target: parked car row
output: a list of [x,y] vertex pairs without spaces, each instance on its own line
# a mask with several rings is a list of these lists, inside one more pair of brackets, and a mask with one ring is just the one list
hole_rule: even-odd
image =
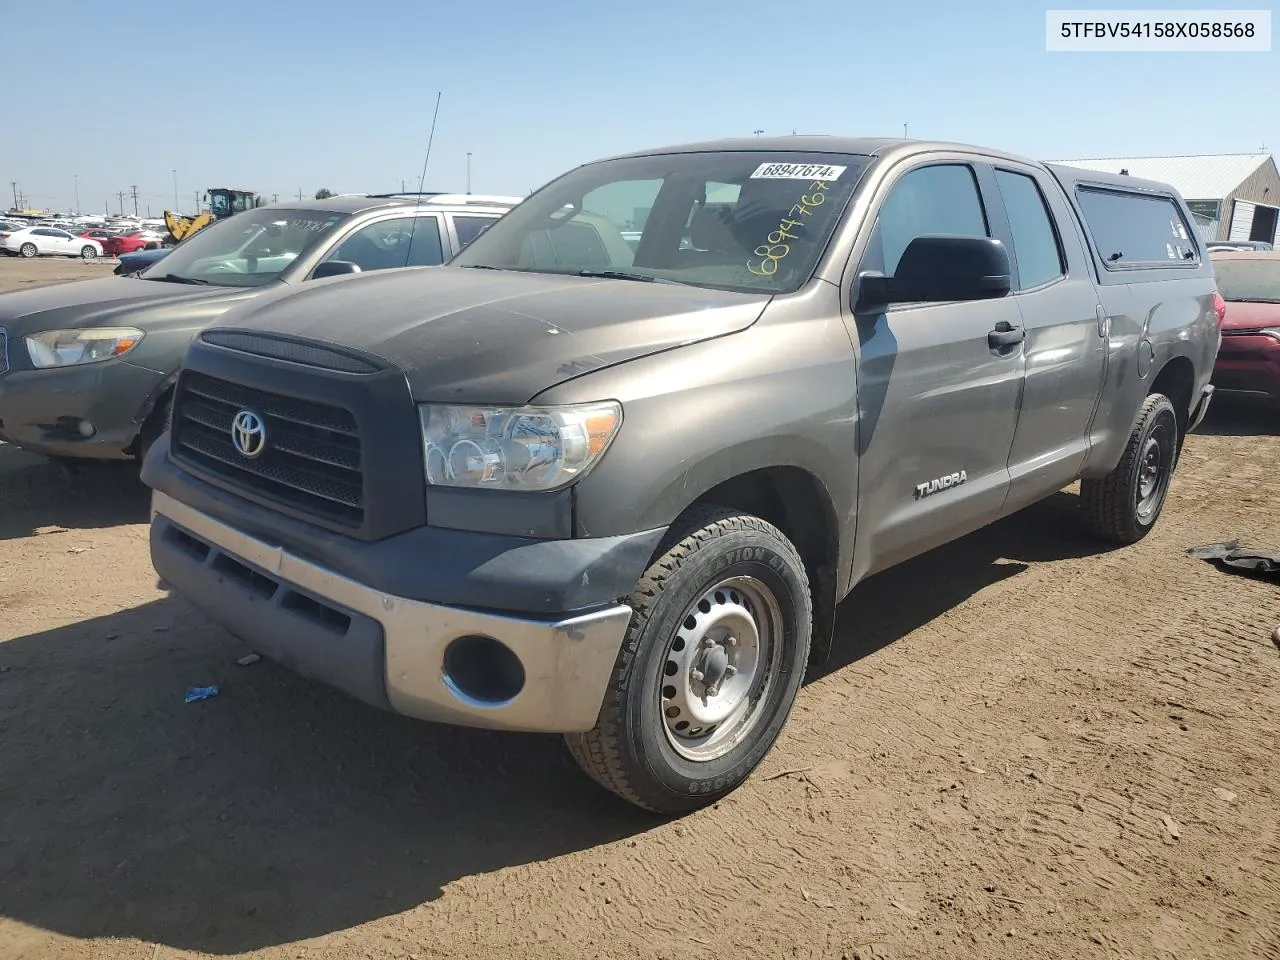
[[36,226],[0,232],[0,250],[9,255],[30,258],[41,256],[62,256],[92,260],[104,255],[104,241],[88,236],[79,236],[58,228]]
[[793,136],[691,144],[596,161],[567,172],[527,198],[361,196],[250,210],[204,229],[137,274],[1,296],[0,437],[52,456],[137,457],[152,491],[151,557],[163,581],[263,654],[378,707],[428,721],[561,734],[584,772],[634,805],[665,813],[685,813],[732,792],[774,747],[807,670],[830,652],[836,604],[861,580],[1080,482],[1083,523],[1102,540],[1131,545],[1157,524],[1185,437],[1207,413],[1225,318],[1272,289],[1250,268],[1231,275],[1225,303],[1213,271],[1263,254],[1227,254],[1212,262],[1183,197],[1165,183],[1044,164],[994,150],[945,143]]

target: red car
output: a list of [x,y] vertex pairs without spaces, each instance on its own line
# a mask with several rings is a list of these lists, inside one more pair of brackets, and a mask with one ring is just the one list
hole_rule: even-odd
[[144,249],[150,246],[158,245],[155,235],[144,231],[132,231],[128,233],[116,235],[101,241],[105,256],[114,257]]
[[1213,374],[1213,383],[1221,390],[1264,394],[1274,401],[1280,401],[1280,251],[1223,251],[1211,254],[1220,294],[1227,304],[1222,323],[1222,341]]

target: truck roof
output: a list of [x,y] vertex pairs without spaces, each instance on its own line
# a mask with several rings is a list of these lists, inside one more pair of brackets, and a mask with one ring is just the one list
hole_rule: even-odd
[[790,135],[767,137],[740,137],[680,144],[642,150],[622,155],[632,157],[679,153],[730,151],[793,151],[850,154],[883,157],[897,153],[908,155],[934,151],[969,152],[1026,163],[1040,163],[1032,159],[983,146],[957,142],[895,138],[852,137],[829,135]]

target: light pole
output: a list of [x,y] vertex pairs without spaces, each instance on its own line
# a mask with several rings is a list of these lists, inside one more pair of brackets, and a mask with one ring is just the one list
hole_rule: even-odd
[[75,198],[75,207],[76,215],[79,216],[81,211],[80,208],[80,203],[78,189],[78,175],[73,175],[74,180]]
[[175,215],[178,215],[179,200],[178,187],[176,173],[176,169],[172,169],[173,176],[174,198],[175,198],[174,211]]
[[466,181],[467,187],[466,191],[469,196],[472,192],[471,183],[471,163],[472,153],[467,151],[466,156],[467,167],[466,165]]
[[755,136],[759,137],[760,136],[765,132],[763,129],[757,129],[753,131]]

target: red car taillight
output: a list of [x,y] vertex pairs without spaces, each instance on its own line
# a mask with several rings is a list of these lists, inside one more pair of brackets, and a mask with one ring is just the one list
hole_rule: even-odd
[[1226,302],[1216,289],[1213,295],[1213,305],[1218,321],[1220,327],[1223,324],[1226,312]]

